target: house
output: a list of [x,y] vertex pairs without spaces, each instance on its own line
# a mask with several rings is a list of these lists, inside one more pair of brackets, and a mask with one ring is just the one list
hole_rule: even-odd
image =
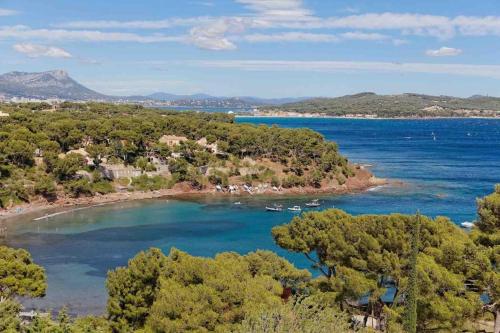
[[162,143],[166,144],[171,147],[179,145],[182,142],[184,142],[188,140],[188,138],[182,136],[168,135],[163,135],[159,140],[160,143]]
[[0,117],[9,117],[9,114],[7,113],[3,113],[5,112],[0,111]]
[[216,142],[209,144],[206,138],[204,137],[196,141],[197,144],[203,147],[214,154],[218,154],[218,147]]
[[104,164],[104,163],[99,166],[99,169],[102,175],[110,180],[122,178],[128,178],[137,177],[142,174],[142,170],[129,165],[127,167],[123,164]]
[[127,166],[122,163],[118,164],[111,164],[103,163],[99,165],[99,170],[104,177],[111,180],[122,178],[130,178],[137,177],[143,175],[147,175],[148,177],[155,176],[170,176],[171,174],[169,170],[167,165],[156,165],[156,171],[149,171],[145,172],[138,168],[128,165]]
[[83,148],[79,148],[81,149],[76,149],[68,151],[66,154],[59,154],[59,158],[63,158],[67,155],[72,153],[74,154],[78,154],[84,157],[86,164],[92,166],[90,165],[94,165],[94,163],[88,152]]

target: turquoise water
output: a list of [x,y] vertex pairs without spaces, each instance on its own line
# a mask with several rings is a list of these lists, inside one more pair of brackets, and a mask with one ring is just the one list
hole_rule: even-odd
[[[261,197],[225,198],[200,197],[195,199],[163,199],[134,202],[92,208],[54,217],[45,221],[34,222],[26,218],[8,224],[8,245],[27,248],[38,263],[42,264],[47,270],[49,288],[45,299],[25,302],[28,307],[56,308],[67,304],[73,313],[101,313],[105,305],[105,277],[108,270],[124,264],[139,251],[154,246],[168,252],[173,245],[194,255],[211,256],[220,251],[233,251],[244,253],[257,249],[270,249],[290,259],[299,267],[308,267],[306,260],[299,255],[290,254],[275,247],[269,231],[275,225],[288,222],[295,214],[289,212],[269,213],[262,208],[271,202],[280,202],[286,205],[302,204],[311,198],[301,197],[274,199]],[[342,151],[353,161],[372,165],[376,176],[398,179],[404,182],[403,186],[383,187],[362,193],[340,196],[323,196],[323,208],[335,206],[353,214],[402,212],[413,213],[418,209],[425,214],[450,216],[456,223],[475,219],[475,198],[491,192],[495,183],[500,181],[500,120],[473,119],[461,120],[373,120],[315,119],[238,118],[239,122],[274,124],[289,127],[308,127],[323,133],[327,138],[338,142]],[[237,199],[243,205],[233,205]]]

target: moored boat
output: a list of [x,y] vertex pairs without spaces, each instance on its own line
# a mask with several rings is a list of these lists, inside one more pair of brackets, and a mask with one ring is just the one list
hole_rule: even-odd
[[305,206],[311,208],[320,207],[321,205],[318,199],[315,199],[305,204]]
[[289,207],[288,209],[289,211],[293,211],[296,212],[301,211],[301,207],[296,205],[297,206]]
[[475,226],[473,222],[465,222],[461,223],[461,225],[463,228],[470,229],[474,227]]
[[283,207],[280,205],[275,204],[275,205],[270,206],[266,206],[266,210],[268,211],[275,212],[279,212],[283,211]]

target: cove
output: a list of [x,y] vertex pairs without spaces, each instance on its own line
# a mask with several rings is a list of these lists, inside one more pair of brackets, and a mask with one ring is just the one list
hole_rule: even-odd
[[[299,267],[309,267],[307,261],[300,255],[287,253],[274,245],[270,232],[273,226],[288,222],[295,214],[290,212],[270,213],[265,211],[263,207],[271,202],[281,203],[285,206],[302,205],[311,198],[299,197],[268,198],[264,197],[217,198],[207,196],[199,197],[149,200],[96,207],[58,216],[34,223],[31,218],[22,218],[8,223],[8,238],[4,241],[10,246],[27,248],[37,262],[46,268],[48,279],[48,294],[44,299],[24,301],[26,307],[57,308],[67,304],[72,314],[103,313],[106,301],[105,280],[107,270],[124,264],[139,251],[152,247],[159,247],[166,253],[173,246],[197,256],[210,256],[223,251],[234,251],[244,253],[258,249],[270,249],[291,260]],[[337,196],[321,196],[322,209],[334,206],[353,214],[374,213],[413,213],[418,209],[424,214],[433,216],[446,215],[457,223],[473,220],[475,216],[475,199],[492,191],[494,184],[500,182],[500,119],[380,120],[277,118],[238,118],[236,121],[296,128],[307,127],[320,132],[328,139],[337,142],[342,153],[354,162],[371,165],[376,176],[402,180],[403,186],[383,187],[362,193]],[[234,205],[233,201],[241,201],[242,205]]]

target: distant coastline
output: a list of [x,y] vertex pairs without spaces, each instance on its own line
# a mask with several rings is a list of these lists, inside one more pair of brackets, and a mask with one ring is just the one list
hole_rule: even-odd
[[246,115],[240,113],[235,115],[236,118],[244,118],[248,117],[261,118],[311,118],[334,119],[348,119],[371,120],[422,120],[445,119],[500,119],[500,115],[496,116],[433,116],[411,117],[400,116],[396,117],[379,117],[373,114],[369,114],[365,116],[337,116],[320,113],[309,113],[287,112],[269,113],[250,113]]

